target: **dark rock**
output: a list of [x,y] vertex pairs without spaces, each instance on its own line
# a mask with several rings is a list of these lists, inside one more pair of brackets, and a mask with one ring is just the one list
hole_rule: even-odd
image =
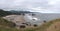
[[26,26],[24,25],[20,25],[20,28],[26,28]]

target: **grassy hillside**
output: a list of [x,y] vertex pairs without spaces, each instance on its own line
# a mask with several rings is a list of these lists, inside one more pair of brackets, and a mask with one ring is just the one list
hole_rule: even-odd
[[20,31],[18,29],[14,28],[8,28],[4,26],[0,26],[0,31]]
[[2,18],[0,18],[0,31],[60,31],[60,19],[56,19],[46,23],[43,23],[41,26],[33,28],[29,28],[19,29],[15,28],[15,23],[14,23],[10,21],[8,21]]
[[15,23],[12,22],[7,20],[0,17],[0,31],[35,31],[34,28],[30,28],[18,29],[14,26],[16,26]]
[[44,23],[40,26],[35,28],[27,28],[24,30],[22,31],[60,31],[60,19],[56,19],[54,20],[49,21],[51,22]]
[[8,21],[0,17],[0,31],[18,31],[15,27],[15,23]]
[[54,20],[53,20],[49,22],[43,24],[38,28],[35,29],[35,31],[60,31],[60,19],[56,19]]
[[60,31],[60,19],[56,19],[54,20],[49,21],[51,22],[44,23],[40,26],[35,28],[27,28],[24,30],[22,31]]
[[0,18],[0,25],[8,26],[11,27],[15,27],[16,25],[16,24],[12,22],[2,18]]
[[2,18],[0,18],[0,31],[60,31],[60,19],[56,19],[46,23],[43,23],[41,26],[33,28],[29,28],[19,29],[15,28],[15,23],[14,23],[10,21],[8,21]]

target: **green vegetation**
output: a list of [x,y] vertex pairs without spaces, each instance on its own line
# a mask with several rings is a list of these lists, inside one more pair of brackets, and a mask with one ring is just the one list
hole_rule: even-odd
[[30,28],[20,29],[20,30],[15,27],[15,23],[12,22],[7,20],[0,17],[0,31],[36,31],[32,28]]
[[20,31],[18,29],[14,28],[9,28],[2,26],[0,27],[0,31]]
[[60,19],[54,19],[56,20],[52,20],[49,22],[44,23],[40,26],[36,28],[27,28],[24,30],[22,31],[47,31],[45,30],[53,24],[53,23],[60,22]]
[[51,21],[43,24],[38,28],[34,29],[37,31],[46,31],[46,29],[50,27],[53,23],[60,22],[60,19],[54,19],[56,20],[51,20]]
[[14,23],[10,21],[8,21],[0,17],[0,31],[17,31],[19,30],[15,28],[15,23]]
[[2,18],[0,18],[0,25],[8,26],[11,27],[15,27],[16,25],[16,24],[12,22]]
[[47,22],[38,27],[34,28],[29,28],[19,29],[15,28],[15,26],[13,22],[5,20],[6,19],[0,18],[0,31],[46,31],[46,29],[52,25],[52,24],[56,22],[60,22],[60,19],[56,19],[49,22]]
[[3,9],[0,9],[0,17],[12,14],[12,13],[8,11],[4,11]]
[[[6,11],[2,9],[0,9],[0,17],[2,17],[8,15],[13,15],[11,14],[16,15],[22,15],[20,14],[24,15],[26,13],[33,13],[35,12],[25,11],[21,11],[23,10],[19,11],[12,10],[10,11]],[[36,14],[31,14],[34,15]]]

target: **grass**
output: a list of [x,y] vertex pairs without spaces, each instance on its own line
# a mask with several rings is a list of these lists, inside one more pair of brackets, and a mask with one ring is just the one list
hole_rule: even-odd
[[16,27],[14,25],[16,24],[12,22],[7,20],[0,17],[0,25],[12,27]]
[[18,31],[18,29],[17,29],[13,26],[13,22],[7,20],[0,17],[0,31]]
[[51,20],[51,21],[43,24],[38,28],[34,29],[37,31],[47,31],[45,30],[53,24],[53,23],[60,22],[60,19],[54,19],[56,20]]
[[[13,27],[13,23],[2,18],[0,18],[0,31],[46,31],[46,29],[52,25],[52,24],[56,22],[60,22],[60,19],[51,20],[50,22],[47,22],[36,28],[29,28],[19,29],[15,29],[17,28]],[[9,26],[12,24],[12,27]],[[7,27],[8,25],[8,29]]]
[[14,28],[7,28],[3,26],[1,26],[0,29],[0,31],[20,31],[18,29]]

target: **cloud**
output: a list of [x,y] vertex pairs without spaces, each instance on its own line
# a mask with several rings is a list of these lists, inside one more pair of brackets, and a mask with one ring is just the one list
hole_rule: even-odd
[[41,2],[40,6],[39,7],[41,8],[35,7],[37,8],[31,9],[33,10],[44,13],[60,13],[60,0],[46,0],[48,1]]
[[[17,7],[18,8],[18,7],[27,7],[27,8],[30,8],[30,7],[38,7],[40,6],[43,5],[41,2],[44,2],[45,3],[44,1],[46,0],[0,0],[0,7],[3,7],[3,8],[5,7],[5,8],[16,8]],[[3,6],[5,6],[3,7]],[[41,4],[41,5],[40,5]]]
[[45,13],[59,13],[60,11],[60,0],[0,0],[0,8],[3,9],[7,10],[12,9],[18,9],[22,8],[29,9],[31,11],[35,11]]

